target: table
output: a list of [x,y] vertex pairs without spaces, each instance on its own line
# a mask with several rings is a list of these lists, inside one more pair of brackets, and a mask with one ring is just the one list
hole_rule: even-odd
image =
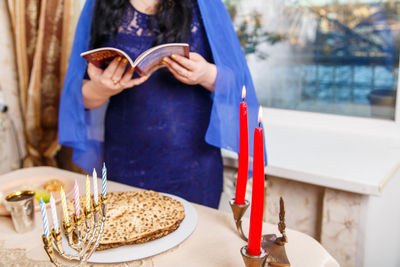
[[[240,239],[236,231],[232,214],[220,211],[199,205],[193,204],[198,214],[199,219],[197,227],[193,234],[186,240],[178,246],[164,253],[138,261],[126,263],[118,265],[114,264],[111,266],[182,266],[201,267],[206,266],[227,267],[244,266],[239,250],[246,243]],[[25,234],[18,234],[14,231],[10,217],[0,217],[0,261],[7,266],[18,264],[22,266],[38,265],[43,266],[51,266],[43,249],[41,240],[42,230],[40,214],[35,217],[36,225],[34,230]],[[311,267],[316,266],[335,267],[339,265],[333,257],[316,241],[308,235],[287,228],[287,234],[289,242],[286,247],[288,256],[293,266],[304,266]],[[84,175],[49,167],[36,167],[19,170],[0,176],[0,183],[22,178],[42,176],[57,177],[70,177],[78,180],[79,185],[83,188],[85,179]],[[108,185],[108,191],[128,191],[137,190],[136,188],[110,181]],[[264,233],[278,233],[276,225],[264,223],[263,229]],[[244,220],[244,227],[248,230],[248,220]],[[96,266],[107,266],[107,264],[96,264]]]

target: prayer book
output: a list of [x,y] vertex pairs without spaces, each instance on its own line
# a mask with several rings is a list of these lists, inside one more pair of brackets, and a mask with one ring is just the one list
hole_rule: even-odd
[[168,43],[153,47],[147,50],[142,53],[134,60],[125,52],[117,48],[109,47],[104,47],[91,50],[79,54],[89,62],[100,68],[105,69],[111,61],[115,58],[119,56],[128,60],[129,65],[134,68],[137,73],[141,76],[149,76],[155,71],[160,68],[165,67],[162,61],[163,58],[171,56],[173,54],[183,56],[189,59],[189,44],[185,43]]

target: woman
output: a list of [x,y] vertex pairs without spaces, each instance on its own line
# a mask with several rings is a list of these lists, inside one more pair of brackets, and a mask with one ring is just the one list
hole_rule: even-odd
[[[60,143],[74,148],[74,160],[87,170],[99,164],[92,159],[104,154],[110,177],[114,180],[139,187],[175,194],[194,202],[217,208],[222,188],[222,162],[219,148],[224,147],[236,151],[238,146],[238,110],[241,87],[245,84],[248,89],[248,95],[250,130],[254,129],[256,122],[256,110],[258,106],[250,76],[227,12],[220,1],[168,0],[151,1],[139,0],[123,1],[97,0],[95,5],[88,0],[80,18],[60,106]],[[190,59],[175,55],[164,60],[167,69],[156,71],[150,78],[133,76],[133,70],[125,71],[126,63],[117,58],[103,71],[90,64],[82,87],[82,79],[85,67],[76,55],[90,48],[111,46],[123,49],[133,58],[154,45],[172,42],[188,42],[191,48]],[[103,123],[99,114],[108,100],[108,105]],[[91,24],[91,32],[86,28]],[[104,134],[100,130],[104,126]]]

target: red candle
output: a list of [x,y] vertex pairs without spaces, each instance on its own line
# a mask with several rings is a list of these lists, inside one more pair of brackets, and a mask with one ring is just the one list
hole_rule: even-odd
[[264,152],[263,131],[261,127],[261,122],[262,110],[260,106],[258,120],[260,126],[255,129],[254,136],[254,144],[253,167],[253,176],[252,199],[251,206],[250,223],[248,243],[248,254],[255,256],[260,255],[261,251],[262,226],[263,220],[264,198]]
[[238,205],[242,205],[245,204],[245,200],[246,188],[248,176],[249,152],[248,127],[247,108],[247,104],[244,100],[246,96],[246,89],[243,85],[242,92],[242,98],[243,100],[240,104],[239,116],[240,122],[240,131],[239,142],[240,140],[239,149],[239,158],[238,175],[236,187],[235,203]]

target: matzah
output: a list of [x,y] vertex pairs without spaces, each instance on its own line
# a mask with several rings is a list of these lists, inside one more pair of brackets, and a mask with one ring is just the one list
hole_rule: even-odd
[[[176,230],[179,226],[185,216],[183,205],[178,201],[170,197],[162,195],[154,191],[147,191],[146,190],[133,192],[112,192],[107,195],[108,199],[104,232],[100,240],[100,244],[97,250],[101,250],[129,244],[143,243],[158,238],[162,237]],[[73,200],[68,205],[69,214],[73,214],[74,208]],[[80,196],[80,206],[84,207],[85,196]]]

